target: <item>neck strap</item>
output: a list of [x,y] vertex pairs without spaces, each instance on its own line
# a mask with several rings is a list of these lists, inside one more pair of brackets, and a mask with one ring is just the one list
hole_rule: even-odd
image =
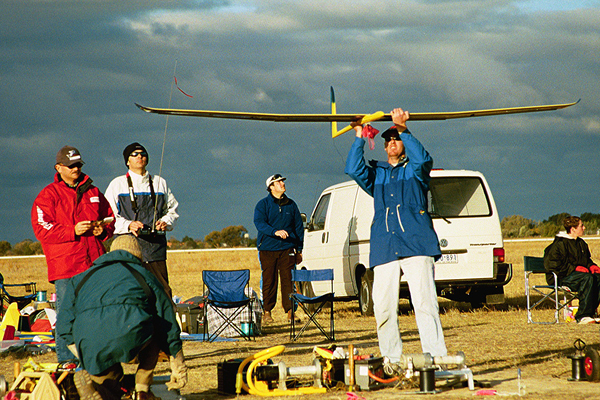
[[[129,194],[132,205],[132,209],[137,216],[138,208],[138,207],[131,177],[130,176],[129,172],[126,174],[127,184],[128,182]],[[151,193],[152,204],[154,205],[156,202],[156,197],[153,185],[152,177],[148,173],[150,191]]]

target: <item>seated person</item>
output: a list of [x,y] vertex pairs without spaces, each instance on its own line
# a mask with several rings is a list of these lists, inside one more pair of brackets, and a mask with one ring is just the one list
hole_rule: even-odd
[[600,275],[600,268],[592,261],[590,252],[587,244],[582,238],[585,228],[580,218],[575,216],[567,216],[563,224],[567,232],[562,231],[557,234],[553,243],[544,250],[544,265],[547,272],[546,279],[549,285],[554,285],[554,278],[552,272],[556,273],[559,286],[566,286],[572,291],[577,292],[579,297],[579,306],[575,318],[579,324],[587,324],[600,322],[596,317],[599,303]]
[[160,349],[170,356],[172,374],[167,386],[171,389],[179,389],[187,383],[187,369],[184,362],[180,332],[171,301],[154,275],[141,266],[142,253],[136,238],[131,235],[123,235],[116,238],[112,244],[110,252],[98,258],[88,270],[73,277],[68,286],[57,325],[57,334],[65,339],[70,350],[79,358],[83,370],[76,373],[73,379],[82,400],[104,400],[121,399],[124,373],[121,364],[135,360],[139,364],[135,377],[136,399],[156,399],[150,390]]

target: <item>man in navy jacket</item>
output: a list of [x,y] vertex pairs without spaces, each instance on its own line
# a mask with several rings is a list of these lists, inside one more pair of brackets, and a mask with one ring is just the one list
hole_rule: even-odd
[[364,140],[362,136],[362,126],[358,123],[352,123],[357,134],[348,157],[345,172],[355,180],[363,190],[373,197],[375,210],[370,239],[370,267],[374,269],[373,298],[379,343],[381,353],[391,365],[401,360],[402,348],[397,316],[400,283],[400,279],[403,274],[409,286],[423,351],[435,356],[446,356],[447,352],[440,320],[434,276],[434,261],[442,255],[430,216],[427,211],[427,197],[433,160],[421,144],[407,129],[406,122],[409,118],[409,113],[398,108],[390,112],[395,125],[381,134],[385,141],[385,150],[388,156],[388,161],[372,161],[367,165],[364,159]]
[[266,182],[266,187],[269,194],[257,203],[254,214],[254,222],[258,231],[257,240],[257,245],[262,272],[262,290],[264,311],[263,322],[267,323],[274,322],[271,313],[276,303],[278,282],[277,278],[278,272],[281,282],[281,288],[282,304],[284,311],[288,313],[288,320],[291,320],[291,301],[288,296],[292,291],[291,271],[297,263],[301,263],[304,233],[304,229],[302,219],[296,203],[285,195],[285,178],[278,173],[269,177]]

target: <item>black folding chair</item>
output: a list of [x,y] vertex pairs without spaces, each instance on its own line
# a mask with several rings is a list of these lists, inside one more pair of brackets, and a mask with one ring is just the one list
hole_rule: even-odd
[[[334,295],[333,288],[333,269],[324,269],[322,270],[292,270],[292,280],[295,284],[300,282],[304,285],[311,285],[311,282],[329,280],[331,287],[330,291],[322,295],[310,297],[299,293],[291,293],[290,298],[292,302],[292,312],[290,336],[291,340],[295,341],[308,327],[312,322],[330,342],[335,340],[333,310]],[[324,308],[328,303],[330,311],[330,329],[328,334],[316,317]],[[297,306],[301,307],[308,317],[307,321],[297,334],[295,332],[295,314]]]
[[[9,304],[13,303],[17,303],[19,309],[21,309],[28,305],[30,302],[34,301],[37,294],[36,283],[32,282],[16,284],[8,284],[4,283],[4,278],[0,272],[0,317],[4,316],[5,311]],[[18,287],[22,287],[25,293],[30,293],[32,294],[18,296],[9,294],[6,288],[15,288]]]
[[[254,339],[256,329],[254,329],[253,312],[252,306],[254,298],[246,296],[246,289],[248,285],[250,277],[250,269],[243,270],[217,271],[204,270],[202,274],[203,278],[204,292],[206,296],[205,304],[204,323],[204,340],[212,342],[217,339],[226,328],[230,327],[242,337],[247,340]],[[239,324],[239,317],[245,310],[249,320],[243,322],[248,322],[248,328],[245,332]],[[216,313],[217,319],[208,320],[209,308]],[[213,327],[209,330],[209,324],[219,324]]]

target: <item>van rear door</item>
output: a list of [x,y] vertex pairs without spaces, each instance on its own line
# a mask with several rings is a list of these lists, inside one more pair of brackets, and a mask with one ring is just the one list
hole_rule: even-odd
[[442,253],[442,257],[436,264],[435,274],[436,282],[468,280],[467,281],[493,280],[495,276],[494,265],[494,249],[503,247],[501,231],[499,220],[493,199],[483,175],[474,171],[433,171],[429,195],[429,210],[439,240]]

